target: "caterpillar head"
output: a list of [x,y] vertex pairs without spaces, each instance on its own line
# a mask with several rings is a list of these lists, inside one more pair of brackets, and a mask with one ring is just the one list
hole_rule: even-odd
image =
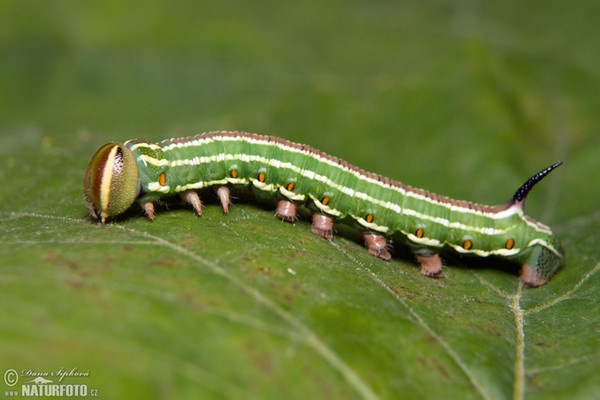
[[120,214],[131,206],[139,194],[141,188],[139,171],[132,151],[123,144],[109,142],[99,148],[92,158],[87,168],[83,184],[86,205],[92,217],[100,219],[103,224],[107,218]]

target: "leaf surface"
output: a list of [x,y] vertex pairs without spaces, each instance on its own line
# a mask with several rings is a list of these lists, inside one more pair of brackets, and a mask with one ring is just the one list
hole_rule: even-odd
[[[542,16],[535,5],[466,7],[440,3],[406,4],[298,6],[294,13],[275,2],[268,7],[213,5],[198,8],[144,7],[114,11],[117,3],[98,6],[57,2],[57,9],[41,16],[7,4],[0,41],[6,57],[0,68],[0,78],[7,89],[0,96],[0,307],[0,373],[13,368],[21,374],[18,386],[32,379],[22,373],[78,369],[89,377],[65,377],[63,383],[88,385],[104,398],[380,398],[533,399],[594,398],[600,389],[600,275],[598,187],[599,141],[597,53],[580,37],[584,29],[597,30],[592,11],[581,2],[566,10],[546,5]],[[145,137],[155,140],[216,129],[239,129],[280,136],[317,147],[371,171],[446,195],[486,203],[502,203],[533,173],[560,158],[566,164],[538,185],[528,200],[527,212],[554,227],[568,255],[564,268],[543,288],[522,288],[515,270],[489,260],[448,259],[444,280],[424,279],[411,258],[400,255],[388,263],[369,256],[352,232],[341,227],[331,243],[313,235],[305,218],[293,224],[277,221],[270,205],[236,198],[228,216],[209,200],[200,219],[176,200],[161,205],[153,223],[136,210],[104,227],[87,218],[81,187],[86,164],[96,148],[106,141]]]

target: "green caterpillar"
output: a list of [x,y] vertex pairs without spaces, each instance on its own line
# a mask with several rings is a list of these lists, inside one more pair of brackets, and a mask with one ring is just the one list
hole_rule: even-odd
[[522,265],[521,278],[526,285],[534,287],[545,284],[561,265],[564,253],[550,228],[524,215],[525,198],[533,186],[562,163],[553,164],[530,178],[507,203],[497,206],[488,206],[450,199],[363,170],[308,146],[290,142],[281,138],[236,132],[212,132],[196,136],[166,140],[156,144],[140,140],[131,140],[122,144],[111,142],[104,145],[95,153],[85,173],[84,192],[87,206],[92,216],[102,222],[124,212],[137,200],[142,206],[150,219],[154,219],[154,202],[164,196],[178,194],[201,215],[202,204],[197,191],[209,187],[215,188],[225,213],[229,212],[229,186],[248,187],[263,197],[279,200],[276,213],[281,220],[292,221],[296,219],[296,207],[301,204],[313,211],[312,232],[327,239],[332,239],[334,221],[358,227],[362,232],[369,253],[384,260],[391,259],[387,240],[392,239],[407,246],[416,257],[422,274],[431,277],[442,277],[442,261],[438,253],[446,249],[482,257],[495,256],[515,261]]

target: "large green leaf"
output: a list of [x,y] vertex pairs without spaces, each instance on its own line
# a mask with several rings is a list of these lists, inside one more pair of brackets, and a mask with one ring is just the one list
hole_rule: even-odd
[[[103,398],[417,398],[552,399],[597,397],[600,389],[600,240],[597,178],[600,167],[598,52],[594,50],[597,7],[579,2],[561,6],[544,3],[351,3],[287,6],[274,2],[239,4],[227,1],[185,5],[108,2],[101,4],[57,1],[43,11],[38,3],[6,2],[1,6],[0,123],[0,374],[13,369],[22,376],[13,388],[0,381],[7,397],[34,378],[25,373],[78,369],[89,376],[63,378],[62,384],[86,384]],[[306,220],[285,224],[274,218],[271,206],[238,200],[226,217],[217,205],[208,203],[202,218],[174,200],[159,208],[156,221],[150,223],[137,209],[111,224],[97,225],[86,216],[81,186],[86,163],[104,141],[144,137],[154,140],[216,129],[240,129],[278,135],[315,146],[375,172],[448,195],[486,203],[503,203],[528,176],[559,158],[566,164],[543,181],[528,200],[527,212],[554,227],[568,254],[564,268],[545,286],[534,290],[521,287],[516,272],[489,260],[449,259],[443,280],[424,279],[411,259],[401,255],[387,263],[369,256],[351,231],[341,230],[331,243],[312,235]]]

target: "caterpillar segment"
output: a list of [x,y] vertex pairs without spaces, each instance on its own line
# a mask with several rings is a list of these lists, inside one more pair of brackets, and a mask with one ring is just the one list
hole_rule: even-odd
[[297,207],[303,206],[313,211],[311,231],[327,240],[333,238],[333,223],[351,224],[361,231],[368,253],[384,260],[391,259],[389,244],[391,240],[408,246],[415,256],[423,275],[436,278],[443,277],[440,252],[450,250],[463,255],[486,257],[498,257],[517,262],[522,266],[521,279],[526,285],[534,287],[544,285],[555,273],[563,261],[563,250],[549,227],[525,215],[524,204],[530,190],[561,163],[554,164],[534,175],[520,187],[509,201],[498,206],[490,206],[452,199],[409,186],[382,176],[368,172],[310,147],[275,137],[236,132],[213,132],[190,137],[169,139],[157,144],[135,139],[122,143],[108,142],[95,153],[85,173],[84,190],[86,205],[91,215],[104,223],[127,210],[135,202],[140,203],[150,220],[155,218],[154,202],[166,196],[177,195],[192,206],[198,215],[202,215],[202,204],[198,191],[209,188],[215,190],[225,214],[229,212],[231,187],[250,189],[259,197],[277,201],[276,216],[284,221],[297,221]]

